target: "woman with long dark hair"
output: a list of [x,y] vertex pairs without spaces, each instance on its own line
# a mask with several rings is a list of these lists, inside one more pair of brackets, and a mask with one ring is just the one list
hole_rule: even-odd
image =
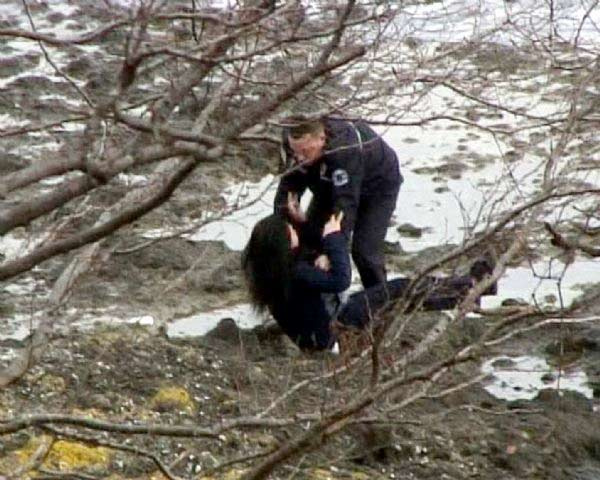
[[[242,266],[253,306],[261,312],[268,311],[284,331],[302,350],[322,350],[331,348],[337,340],[331,328],[334,319],[343,325],[362,329],[371,322],[377,312],[394,300],[402,298],[411,282],[409,278],[397,278],[380,285],[351,294],[346,302],[340,303],[338,294],[349,288],[351,280],[351,265],[346,237],[339,231],[343,214],[331,215],[322,232],[322,251],[311,255],[301,251],[297,230],[281,216],[274,214],[260,220],[255,226],[242,257]],[[438,310],[451,309],[459,303],[474,284],[493,271],[492,265],[488,261],[480,260],[473,264],[469,275],[444,278],[426,277],[411,294],[408,310],[419,306],[426,310]],[[495,286],[488,290],[485,294],[495,294]]]
[[[322,241],[323,255],[316,260],[300,253],[298,235],[294,227],[281,216],[274,214],[263,219],[256,224],[243,254],[242,265],[250,293],[252,303],[257,310],[262,311],[268,310],[288,336],[303,349],[326,349],[332,346],[334,339],[330,330],[333,311],[330,304],[334,299],[332,294],[341,293],[350,286],[351,276],[351,269],[345,237],[340,230],[340,224],[343,214],[332,216],[323,229]],[[329,266],[319,263],[329,261]]]

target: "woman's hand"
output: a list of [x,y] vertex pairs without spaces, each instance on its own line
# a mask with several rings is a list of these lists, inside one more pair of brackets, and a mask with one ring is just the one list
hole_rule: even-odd
[[331,267],[331,264],[328,256],[324,254],[320,254],[315,260],[314,265],[315,267],[324,271],[329,271]]
[[333,214],[328,221],[324,226],[323,231],[323,237],[324,237],[332,233],[339,232],[341,229],[341,223],[344,215],[342,211],[337,214]]
[[289,191],[287,199],[287,211],[291,221],[295,223],[302,223],[306,222],[306,217],[300,205],[297,193]]

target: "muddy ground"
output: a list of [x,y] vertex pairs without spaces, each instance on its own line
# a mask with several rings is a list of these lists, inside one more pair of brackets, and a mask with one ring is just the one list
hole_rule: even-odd
[[[157,326],[99,324],[80,329],[68,323],[82,311],[101,313],[114,304],[112,312],[132,316],[150,314],[171,320],[213,307],[235,304],[247,300],[239,270],[240,253],[229,250],[220,242],[190,242],[180,238],[152,244],[131,254],[115,254],[79,281],[40,361],[24,377],[0,392],[0,409],[4,422],[25,415],[56,413],[108,422],[192,426],[214,429],[226,421],[261,414],[276,400],[284,398],[265,418],[288,419],[308,414],[313,420],[369,389],[370,360],[330,354],[302,354],[270,322],[253,330],[240,330],[227,318],[204,337],[171,339]],[[571,325],[554,324],[515,337],[452,369],[425,397],[396,411],[397,401],[409,395],[412,387],[400,389],[363,413],[369,421],[346,426],[339,434],[320,439],[309,451],[281,465],[271,478],[324,479],[378,478],[415,479],[595,479],[600,477],[600,428],[595,397],[600,391],[600,328],[584,323]],[[106,433],[55,423],[50,428],[27,428],[0,438],[0,472],[5,475],[23,470],[17,478],[40,475],[44,478],[166,478],[149,455],[158,457],[175,477],[236,479],[270,452],[301,434],[311,422],[297,420],[283,426],[227,429],[213,439]],[[544,357],[553,365],[561,364],[565,370],[583,368],[595,393],[592,400],[574,391],[541,390],[534,400],[503,401],[484,390],[485,381],[439,397],[439,392],[475,378],[484,358],[502,354],[521,355],[525,353]],[[468,318],[452,327],[432,349],[408,369],[385,372],[382,381],[432,365],[481,338],[486,329],[506,317]],[[415,347],[443,313],[421,313],[412,318],[397,343],[383,353],[386,367]],[[429,251],[411,255],[389,252],[388,263],[416,267],[432,255]],[[55,275],[51,267],[37,273],[39,280],[51,281]],[[584,310],[589,315],[599,314],[594,302]],[[522,320],[522,327],[535,323],[536,317]],[[345,365],[348,369],[331,376],[332,370]],[[285,393],[302,382],[307,382],[292,394]],[[40,451],[44,453],[37,463],[30,460]],[[597,294],[597,288],[589,287],[589,296]],[[97,441],[110,442],[110,446],[99,446]],[[122,450],[136,446],[138,453]]]
[[[261,414],[276,398],[285,398],[266,418],[289,419],[297,415],[317,416],[345,403],[369,388],[370,363],[368,357],[332,377],[326,375],[349,360],[335,355],[303,355],[272,326],[241,332],[227,320],[213,333],[200,338],[168,339],[160,325],[195,313],[247,301],[240,270],[240,252],[231,251],[221,242],[192,242],[180,237],[148,244],[143,232],[167,222],[176,227],[180,212],[193,210],[201,181],[213,200],[232,177],[217,169],[199,172],[165,205],[129,229],[118,233],[104,245],[115,252],[77,282],[65,307],[58,312],[53,336],[39,362],[23,377],[0,393],[0,410],[3,423],[24,415],[56,413],[115,423],[187,425],[213,429],[225,421]],[[482,357],[452,369],[426,397],[394,411],[397,400],[411,394],[408,386],[366,411],[367,424],[350,425],[279,467],[271,478],[322,479],[472,479],[566,479],[589,480],[600,478],[600,432],[596,401],[573,391],[542,390],[535,399],[509,402],[492,397],[479,383],[440,397],[438,392],[476,377]],[[209,439],[151,435],[111,434],[54,424],[49,428],[28,428],[0,437],[0,474],[23,478],[166,478],[150,455],[165,463],[175,477],[236,479],[271,451],[300,435],[311,422],[298,420],[280,427],[236,428]],[[549,325],[482,352],[482,356],[531,354],[546,357],[551,363],[585,370],[595,394],[600,392],[600,329],[585,323],[578,325]],[[425,368],[479,339],[487,327],[501,321],[502,317],[470,318],[456,325],[407,372]],[[37,310],[36,293],[48,292],[69,258],[49,261],[31,275],[40,286],[29,295],[15,296],[6,291],[0,293],[5,320],[16,312]],[[383,358],[391,363],[415,347],[439,317],[434,314],[419,314]],[[388,245],[388,266],[397,271],[414,271],[453,246],[449,245],[406,255],[400,245]],[[153,326],[126,325],[108,326],[101,321],[94,327],[74,327],[83,315],[128,318],[150,315],[157,321]],[[418,235],[416,226],[400,225],[406,235]],[[8,341],[3,346],[18,350],[25,342]],[[285,393],[304,380],[306,384],[288,397]],[[534,252],[526,252],[515,264],[531,259]],[[594,302],[584,313],[598,315]],[[384,380],[406,372],[385,373]],[[499,236],[495,242],[500,248],[505,241]],[[267,171],[256,169],[254,178]],[[598,288],[589,286],[591,296]],[[464,259],[455,267],[464,268]],[[530,317],[523,325],[536,321]]]
[[[117,423],[144,423],[215,428],[225,420],[257,415],[303,379],[310,381],[271,411],[266,418],[286,418],[300,414],[318,415],[346,402],[368,387],[369,360],[359,361],[347,371],[325,380],[319,378],[344,362],[339,355],[302,355],[272,326],[258,327],[252,331],[241,331],[226,320],[207,336],[174,341],[139,326],[104,327],[55,336],[39,363],[11,387],[0,392],[0,407],[4,422],[24,414],[58,413]],[[534,400],[506,402],[492,396],[479,383],[440,398],[424,398],[391,415],[384,412],[395,404],[391,396],[366,412],[378,422],[347,426],[341,433],[316,443],[311,451],[281,466],[272,478],[343,478],[452,479],[482,478],[523,479],[596,479],[600,474],[600,432],[596,402],[572,391],[542,390]],[[25,464],[48,436],[55,439],[36,466],[43,478],[162,478],[155,461],[120,449],[134,446],[159,457],[174,474],[186,478],[237,478],[263,455],[300,434],[309,422],[300,421],[283,427],[230,429],[215,438],[182,438],[153,435],[109,434],[54,423],[53,430],[30,428],[2,437],[0,444],[0,473],[9,474]],[[545,329],[542,343],[538,334],[518,337],[498,351],[516,351],[551,355],[558,340],[569,338],[561,357],[568,353],[571,366],[584,366],[594,385],[600,385],[600,332],[585,326],[568,328],[558,326]],[[470,319],[451,331],[421,362],[429,364],[480,336],[484,328],[482,319]],[[397,345],[385,353],[388,362],[408,351],[436,320],[436,315],[418,314]],[[477,361],[456,367],[431,393],[461,382],[478,373]],[[113,448],[103,448],[76,438],[64,441],[59,431],[82,434],[112,443]],[[225,464],[231,459],[250,456],[247,462]],[[43,476],[60,470],[63,477]],[[408,389],[398,391],[401,397],[408,394]]]
[[[179,237],[146,245],[145,231],[159,227],[180,228],[190,218],[224,207],[220,193],[230,181],[255,180],[278,169],[275,152],[250,152],[234,173],[217,165],[202,166],[175,194],[171,201],[105,242],[104,251],[114,251],[77,282],[65,306],[56,313],[55,330],[40,360],[21,378],[0,392],[0,428],[23,415],[54,413],[115,423],[131,424],[190,425],[213,429],[227,421],[262,413],[277,399],[284,398],[265,418],[289,419],[296,415],[312,416],[310,421],[300,417],[282,426],[227,429],[213,438],[198,438],[106,433],[55,423],[44,428],[31,427],[0,436],[0,477],[26,478],[131,479],[164,478],[156,459],[165,464],[174,475],[185,478],[236,479],[274,449],[297,437],[318,417],[369,389],[370,362],[367,358],[351,363],[345,356],[300,354],[272,325],[241,332],[228,321],[204,338],[168,339],[160,325],[208,309],[231,305],[247,300],[239,270],[239,255],[220,242],[191,242]],[[600,329],[589,323],[567,325],[555,324],[514,337],[510,341],[480,352],[482,356],[525,353],[542,356],[566,369],[581,368],[587,373],[594,399],[572,391],[542,390],[535,399],[509,402],[491,396],[480,382],[440,397],[439,392],[470,380],[479,374],[480,357],[452,369],[426,396],[396,411],[397,402],[412,393],[407,386],[365,412],[368,423],[347,425],[339,434],[320,439],[313,448],[278,467],[273,479],[563,479],[588,480],[600,478],[600,432],[596,399],[600,394]],[[46,294],[74,254],[46,262],[31,274],[36,286],[23,295],[0,289],[0,327],[9,334],[15,317],[43,311]],[[502,317],[470,318],[452,327],[433,349],[412,366],[408,374],[451,355],[481,337],[487,326],[498,324]],[[29,116],[52,103],[40,103],[22,92],[36,84],[40,92],[56,93],[57,86],[38,75],[13,82],[0,96],[0,113],[15,116],[15,94],[23,97],[20,108]],[[447,190],[446,182],[494,160],[469,149],[466,133],[464,150],[433,170],[414,168],[417,173],[435,176],[440,192]],[[433,314],[420,314],[410,321],[401,338],[384,353],[387,365],[413,349],[439,317]],[[452,246],[448,245],[407,255],[399,245],[388,245],[388,266],[395,271],[413,271]],[[84,316],[128,318],[150,315],[158,322],[151,326],[128,325],[75,327]],[[92,94],[103,94],[94,56],[83,56],[68,71],[88,80]],[[18,73],[40,56],[18,56],[3,44],[5,75]],[[100,210],[130,186],[116,179],[94,201]],[[37,159],[10,154],[0,158],[0,174],[11,172]],[[514,265],[546,255],[547,251],[526,252]],[[26,343],[12,340],[0,344],[3,350],[20,350]],[[507,155],[523,156],[523,146],[516,143]],[[2,146],[7,152],[21,140],[4,139]],[[476,119],[487,110],[472,108],[465,115]],[[407,235],[419,235],[416,226],[402,225]],[[494,241],[500,248],[512,234],[508,232]],[[584,313],[598,316],[597,300]],[[328,376],[334,369],[347,364],[349,370]],[[303,386],[288,396],[284,394],[304,380]],[[385,373],[383,381],[406,372]],[[15,229],[16,236],[37,233]],[[497,62],[487,55],[481,62]],[[590,295],[599,289],[591,284]],[[523,320],[523,327],[536,319]]]
[[[297,415],[317,416],[345,403],[369,388],[370,362],[367,357],[332,377],[326,375],[349,360],[343,356],[302,354],[272,326],[241,332],[227,320],[216,331],[202,338],[168,339],[159,325],[194,313],[247,301],[239,267],[240,253],[227,249],[222,242],[194,242],[176,238],[150,244],[131,253],[117,253],[100,263],[76,284],[66,307],[58,312],[54,333],[39,362],[25,376],[0,392],[0,410],[3,423],[24,415],[56,413],[115,423],[187,425],[213,429],[225,421],[261,414],[275,399],[284,398],[265,418],[288,419]],[[279,467],[271,478],[286,479],[472,479],[566,479],[589,480],[600,478],[600,432],[596,401],[573,391],[542,390],[534,400],[509,402],[492,397],[479,383],[440,397],[438,392],[476,377],[483,357],[452,369],[425,397],[396,411],[393,405],[410,394],[410,387],[399,390],[364,413],[370,419],[366,424],[350,425]],[[107,433],[55,424],[48,428],[28,428],[0,437],[0,475],[17,474],[15,478],[166,478],[150,455],[163,461],[175,477],[236,479],[271,451],[300,435],[311,422],[298,420],[280,427],[239,428],[227,430],[213,439]],[[600,390],[600,329],[588,323],[577,325],[552,325],[516,337],[492,349],[481,352],[482,356],[531,354],[541,356],[567,369],[580,368],[586,372],[595,396]],[[452,327],[430,352],[409,368],[408,374],[447,357],[481,337],[486,328],[503,318],[470,318]],[[173,201],[134,227],[111,238],[106,246],[124,250],[146,241],[138,234],[166,219],[177,219],[176,211],[196,193],[192,180]],[[414,348],[440,316],[420,313],[383,357],[388,364]],[[388,246],[388,266],[401,271],[414,270],[451,245],[407,255],[397,244]],[[92,316],[108,314],[123,318],[152,315],[158,323],[151,326],[130,325],[73,327],[84,313]],[[49,262],[32,274],[41,286],[49,288],[65,266],[64,259]],[[14,296],[2,292],[5,312],[29,311],[34,303],[34,295]],[[588,315],[598,315],[597,301],[585,310]],[[225,176],[214,179],[213,188],[230,180]],[[305,384],[288,397],[285,393],[304,380]],[[383,381],[406,372],[385,373]],[[24,343],[11,341],[9,347],[19,349]],[[536,319],[523,320],[523,327]],[[597,287],[588,286],[591,296]]]

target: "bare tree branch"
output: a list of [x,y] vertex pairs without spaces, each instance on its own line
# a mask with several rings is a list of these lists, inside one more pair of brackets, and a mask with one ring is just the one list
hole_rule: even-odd
[[577,240],[568,240],[562,235],[548,222],[544,222],[544,226],[548,232],[552,237],[551,243],[556,246],[564,249],[568,251],[573,250],[580,250],[593,257],[600,257],[600,248],[595,248]]
[[[183,162],[157,193],[153,195],[147,200],[139,204],[124,210],[110,220],[101,225],[93,227],[85,231],[71,237],[40,248],[25,256],[13,261],[6,262],[0,266],[0,279],[8,278],[28,270],[45,260],[52,257],[86,245],[100,239],[124,225],[129,223],[152,210],[167,200],[176,188],[193,170],[197,166],[197,162],[193,160],[188,160]],[[206,153],[211,157],[218,156],[218,152]]]

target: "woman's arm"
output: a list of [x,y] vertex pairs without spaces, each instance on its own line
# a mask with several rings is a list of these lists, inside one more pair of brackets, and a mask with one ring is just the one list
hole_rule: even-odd
[[329,270],[323,270],[307,262],[301,262],[296,266],[295,273],[295,277],[308,287],[316,289],[324,293],[338,293],[344,291],[350,286],[351,278],[351,266],[346,237],[340,231],[339,227],[342,215],[341,214],[337,217],[332,216],[332,220],[327,223],[324,230],[323,247],[323,251],[328,257],[330,262],[330,266]]

